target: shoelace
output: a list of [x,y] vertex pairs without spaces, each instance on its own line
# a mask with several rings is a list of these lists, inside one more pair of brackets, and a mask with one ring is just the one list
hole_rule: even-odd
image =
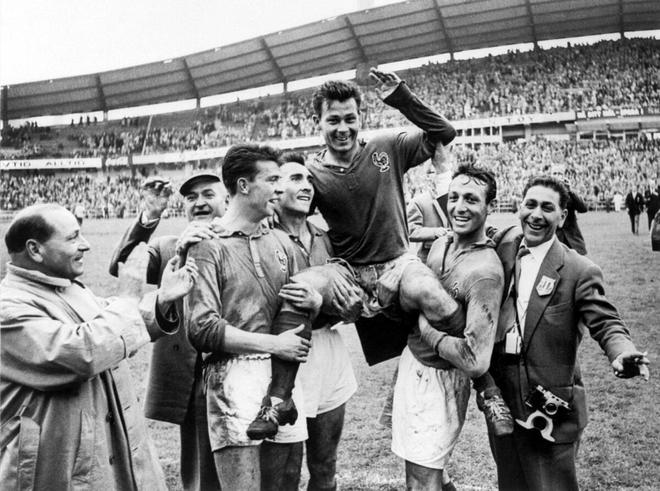
[[507,419],[506,415],[508,407],[507,407],[502,399],[498,397],[494,398],[490,398],[485,404],[488,409],[493,415],[497,419]]
[[278,425],[278,411],[271,406],[262,406],[258,414],[257,418],[272,422]]

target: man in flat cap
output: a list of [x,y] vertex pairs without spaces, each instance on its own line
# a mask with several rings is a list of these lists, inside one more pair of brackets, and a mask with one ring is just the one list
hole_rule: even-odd
[[[181,442],[180,469],[183,486],[186,490],[210,490],[219,489],[213,458],[208,441],[205,400],[201,391],[201,359],[188,340],[185,330],[182,325],[175,335],[158,340],[153,347],[145,405],[145,417],[179,425]],[[169,179],[159,176],[150,176],[142,186],[142,209],[140,215],[128,229],[116,249],[110,264],[110,273],[116,276],[118,264],[142,241],[149,242],[149,263],[147,271],[147,283],[160,284],[163,269],[169,259],[178,255],[184,256],[189,245],[213,236],[210,224],[213,218],[223,216],[226,206],[227,194],[219,176],[211,173],[196,173],[183,182],[179,189],[184,201],[184,209],[189,223],[180,236],[166,235],[150,240],[168,203],[172,190]],[[182,305],[179,301],[177,308],[181,319]]]

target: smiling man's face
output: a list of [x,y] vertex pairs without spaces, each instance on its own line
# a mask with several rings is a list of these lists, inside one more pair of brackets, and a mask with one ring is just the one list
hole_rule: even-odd
[[215,181],[200,181],[193,185],[184,197],[184,204],[186,215],[189,221],[209,221],[216,217],[220,217],[224,215],[227,203],[227,193],[222,183]]
[[563,224],[568,212],[560,206],[560,193],[549,187],[541,185],[536,185],[529,188],[525,194],[520,208],[519,215],[526,243],[530,247],[534,247],[544,243],[552,239],[555,235],[557,228]]
[[357,145],[357,136],[359,131],[360,121],[358,104],[354,98],[350,98],[344,101],[329,100],[323,101],[322,108],[322,112],[320,118],[316,118],[321,132],[329,151],[340,157],[345,157],[353,153]]
[[54,231],[50,238],[39,245],[39,270],[50,276],[72,280],[83,274],[83,256],[90,249],[89,242],[82,236],[78,222],[74,216],[67,210],[62,208],[47,212],[46,217]]
[[288,162],[279,167],[282,174],[281,182],[283,191],[278,207],[278,211],[289,212],[301,214],[308,214],[314,194],[313,181],[312,176],[305,166],[295,162]]

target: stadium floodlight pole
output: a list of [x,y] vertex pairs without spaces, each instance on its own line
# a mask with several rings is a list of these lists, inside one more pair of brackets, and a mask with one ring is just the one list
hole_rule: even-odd
[[147,127],[143,143],[142,152],[141,150],[141,155],[145,155],[146,145],[147,139],[150,129],[152,123],[153,115],[150,115],[149,118]]

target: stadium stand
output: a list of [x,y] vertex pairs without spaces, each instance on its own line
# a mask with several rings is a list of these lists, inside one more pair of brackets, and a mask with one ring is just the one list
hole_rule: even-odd
[[[619,109],[660,112],[660,40],[638,38],[523,52],[513,52],[498,56],[428,65],[402,72],[401,76],[422,98],[441,110],[452,120],[467,120],[500,116]],[[2,130],[2,158],[79,157],[116,156],[134,154],[146,154],[220,147],[247,140],[268,141],[312,136],[314,132],[311,90],[291,93],[179,113],[143,118],[104,123],[80,119],[77,125],[50,129],[30,125]],[[369,86],[364,86],[363,127],[371,129],[405,125],[406,121],[398,112],[385,106]]]
[[[499,206],[501,211],[513,211],[520,198],[525,179],[531,175],[546,171],[550,165],[563,165],[575,191],[586,200],[591,209],[613,208],[612,202],[616,194],[625,195],[630,188],[639,184],[643,189],[650,182],[660,183],[660,141],[643,138],[621,140],[551,141],[538,136],[528,140],[507,142],[497,145],[482,145],[477,150],[464,146],[454,146],[452,151],[458,162],[479,162],[495,171],[498,181]],[[115,172],[107,172],[76,170],[48,174],[31,172],[16,173],[0,172],[0,210],[13,211],[36,202],[56,201],[72,209],[78,203],[83,203],[88,217],[103,218],[134,216],[138,209],[140,183],[149,171],[144,167],[134,175],[125,169]],[[410,171],[406,176],[407,197],[410,198],[427,187],[433,175],[427,173],[429,167],[423,166]],[[159,172],[170,178],[175,190],[185,177],[183,169],[174,166],[169,171]],[[182,200],[175,194],[169,210],[172,215],[181,214]]]

